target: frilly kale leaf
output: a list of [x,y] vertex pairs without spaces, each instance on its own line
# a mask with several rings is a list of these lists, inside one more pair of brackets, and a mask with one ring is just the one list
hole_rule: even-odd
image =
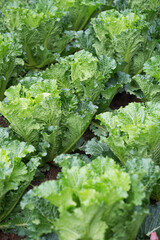
[[11,80],[13,78],[17,77],[21,70],[24,63],[21,57],[22,53],[21,45],[18,39],[17,40],[17,35],[13,33],[6,33],[4,34],[0,34],[0,100],[3,100],[4,96],[4,93],[8,84]]
[[151,101],[159,102],[160,96],[160,56],[158,55],[151,57],[146,63],[145,61],[144,67],[143,69],[146,74],[144,75],[136,75],[133,79],[134,82],[135,80],[142,91],[145,97],[148,101],[153,100]]
[[[125,107],[113,112],[108,112],[100,114],[96,118],[100,120],[101,124],[105,127],[109,134],[108,138],[103,137],[103,141],[106,142],[115,155],[119,158],[123,165],[126,163],[127,159],[133,159],[135,156],[140,158],[144,157],[147,158],[149,157],[153,159],[155,163],[159,165],[160,163],[159,159],[160,155],[159,147],[160,145],[160,132],[158,131],[159,127],[160,117],[159,109],[160,107],[159,103],[149,102],[145,104],[139,103],[132,103]],[[160,191],[159,184],[158,182],[152,197],[158,200]]]
[[10,213],[13,209],[21,197],[23,193],[32,180],[34,176],[36,170],[39,164],[40,159],[34,155],[35,148],[27,143],[18,141],[19,140],[13,140],[10,138],[8,130],[0,128],[0,138],[1,136],[0,145],[0,201],[0,222],[6,218]]
[[157,204],[151,204],[149,208],[150,212],[150,215],[146,217],[139,231],[138,235],[137,240],[142,239],[144,240],[149,239],[150,233],[155,231],[155,233],[156,231],[159,238],[160,236],[160,202],[155,203]]
[[109,138],[104,138],[107,143],[112,150],[124,164],[128,158],[136,156],[150,157],[154,158],[154,160],[159,162],[159,158],[158,149],[160,133],[156,130],[159,123],[160,115],[158,111],[160,106],[157,102],[156,107],[153,102],[149,102],[145,104],[139,103],[131,103],[127,106],[125,108],[121,108],[113,112],[108,112],[100,114],[96,118],[100,120],[102,125],[105,127],[109,134]]
[[4,21],[9,31],[16,31],[19,39],[22,45],[23,53],[23,57],[25,64],[28,68],[41,68],[50,63],[55,62],[57,55],[61,53],[64,49],[70,38],[64,33],[64,28],[62,22],[62,18],[65,13],[56,7],[56,5],[51,0],[43,1],[39,0],[38,3],[36,0],[36,5],[32,1],[27,7],[13,6],[7,6],[3,9]]
[[137,10],[137,9],[143,11],[141,12],[145,12],[149,11],[151,12],[156,11],[154,12],[158,11],[156,12],[160,11],[160,2],[157,0],[127,0],[128,5],[129,7]]
[[[4,223],[3,227],[8,226],[16,227],[19,233],[27,234],[29,239],[36,240],[43,239],[43,234],[54,233],[58,235],[58,239],[68,240],[89,239],[95,240],[100,239],[106,239],[123,240],[125,239],[134,240],[137,234],[139,228],[143,220],[148,213],[148,203],[150,192],[158,179],[159,173],[159,168],[155,166],[151,159],[136,159],[134,161],[128,161],[124,169],[114,163],[113,159],[100,157],[85,165],[81,164],[65,165],[62,169],[62,174],[60,179],[55,181],[49,181],[44,183],[30,191],[24,196],[21,203],[23,219],[18,218],[16,223],[15,217],[9,222]],[[44,210],[53,208],[53,210],[47,212]],[[24,222],[25,217],[31,220]],[[45,208],[39,205],[43,202]],[[68,156],[69,161],[72,158]],[[65,155],[63,156],[66,160]],[[78,158],[73,156],[73,158]]]
[[98,11],[100,7],[107,7],[112,5],[105,0],[57,0],[57,5],[62,8],[63,8],[68,11],[65,17],[64,22],[66,25],[66,29],[76,31],[84,29],[84,28],[94,13],[98,12]]
[[[93,57],[92,54],[84,51],[80,51],[71,56],[60,59],[60,63],[53,65],[48,69],[34,76],[26,77],[16,86],[10,87],[6,92],[7,99],[5,103],[0,103],[0,111],[9,121],[13,130],[27,142],[37,147],[41,141],[48,142],[50,146],[46,160],[51,161],[58,154],[68,152],[73,147],[83,134],[89,125],[98,108],[100,98],[102,98],[106,83],[116,67],[115,61],[105,56],[100,56],[100,58]],[[104,96],[104,101],[108,107],[110,98],[111,100],[116,93],[115,90],[112,94]]]
[[153,39],[149,41],[147,36],[149,29],[145,20],[145,18],[142,14],[134,13],[130,11],[119,12],[115,10],[109,10],[103,12],[99,14],[97,18],[92,19],[90,25],[86,31],[77,33],[77,46],[83,48],[92,52],[98,56],[102,54],[106,54],[111,57],[115,59],[119,66],[119,70],[129,74],[134,75],[142,71],[143,65],[146,60],[150,57],[156,45],[157,41]]

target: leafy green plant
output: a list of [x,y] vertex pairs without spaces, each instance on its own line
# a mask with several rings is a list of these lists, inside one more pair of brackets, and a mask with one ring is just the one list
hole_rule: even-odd
[[152,103],[153,102],[149,102],[144,104],[142,103],[131,103],[127,106],[125,108],[121,108],[112,112],[108,112],[100,114],[96,118],[100,120],[101,123],[109,134],[108,138],[104,138],[104,139],[111,149],[118,157],[122,163],[126,163],[127,159],[135,156],[152,157],[159,165],[159,145],[160,133],[158,129],[160,117],[159,108],[160,110],[160,105]]
[[148,235],[149,237],[152,232],[157,232],[158,237],[160,237],[160,213],[159,215],[160,207],[160,202],[155,203],[157,204],[152,204],[149,206],[150,214],[150,215],[146,217],[139,231],[138,235],[137,240],[142,240],[140,239],[145,240],[150,238],[147,238]]
[[[10,127],[5,129],[0,128],[0,230],[9,231],[29,240],[131,240],[149,239],[149,233],[156,230],[159,235],[159,204],[149,207],[149,199],[160,200],[160,122],[160,59],[159,55],[160,47],[160,1],[155,0],[28,0],[0,0],[0,114],[0,126],[4,115]],[[116,101],[123,91],[137,96],[144,103],[132,103],[125,107],[115,111],[110,110],[117,104],[110,104],[116,94]],[[34,179],[45,177],[41,171],[48,171],[51,163],[45,164],[48,160],[62,168],[56,180],[47,181],[35,187],[30,182]],[[47,179],[56,178],[50,171],[47,175]],[[28,187],[32,189],[22,196]],[[77,152],[82,154],[72,154]]]
[[22,195],[25,190],[29,185],[33,178],[36,170],[39,164],[39,160],[40,160],[38,156],[34,156],[35,148],[27,143],[12,139],[9,135],[8,129],[0,128],[0,222],[6,218],[11,212],[14,208],[17,203],[20,199]]
[[157,102],[159,102],[160,96],[160,57],[159,55],[155,55],[157,56],[154,56],[145,63],[143,69],[146,74],[147,75],[137,75],[132,79],[137,82],[138,85],[142,91],[146,99],[146,100],[150,101],[151,100]]
[[1,10],[2,11],[7,7],[27,7],[28,3],[28,0],[27,1],[25,0],[12,0],[4,1],[6,0],[1,0],[0,4]]
[[[21,203],[25,220],[30,214],[31,217],[29,221],[23,223],[22,227],[23,231],[18,228],[20,232],[28,235],[29,239],[33,239],[38,240],[44,234],[54,232],[58,235],[59,239],[68,240],[88,239],[97,240],[97,239],[134,240],[138,230],[144,218],[148,213],[148,199],[151,191],[159,175],[159,168],[155,166],[151,159],[135,159],[134,162],[130,161],[127,162],[125,169],[119,167],[112,159],[100,157],[90,163],[86,164],[80,156],[63,155],[55,159],[57,163],[61,164],[62,168],[62,172],[57,181],[49,181],[44,183],[30,191],[25,195]],[[12,224],[16,224],[16,220],[19,224],[17,226],[21,226],[21,214],[12,220]],[[3,224],[9,227],[9,222]],[[50,212],[44,209],[50,209]],[[39,230],[37,233],[37,227]]]
[[89,27],[86,31],[82,31],[77,34],[77,46],[91,51],[98,56],[102,54],[106,54],[111,57],[115,59],[119,65],[119,69],[124,72],[129,74],[134,75],[142,71],[143,65],[146,60],[150,57],[156,45],[156,40],[153,39],[149,41],[147,38],[148,32],[147,21],[146,23],[145,18],[142,14],[134,13],[129,11],[119,12],[115,10],[109,10],[103,12],[99,14],[97,18],[92,19]]
[[[127,160],[136,157],[150,157],[158,164],[160,164],[159,160],[160,154],[159,148],[160,142],[160,134],[159,130],[160,118],[160,104],[156,103],[149,102],[144,104],[140,103],[131,103],[127,106],[125,108],[121,108],[113,112],[108,112],[100,114],[96,118],[100,120],[101,124],[105,127],[109,135],[106,139],[104,136],[103,141],[107,143],[107,144],[113,152],[120,160],[124,165]],[[158,199],[160,190],[158,185],[152,198]]]
[[76,31],[84,29],[84,28],[93,14],[98,11],[98,9],[99,7],[108,6],[106,5],[110,6],[113,1],[99,0],[71,0],[73,1],[67,0],[57,0],[57,5],[66,10],[68,10],[68,11],[65,17],[65,22],[67,23],[66,28],[67,29]]
[[144,12],[149,11],[153,12],[151,11],[158,11],[156,12],[160,11],[160,2],[157,0],[127,0],[128,5],[129,7],[137,10],[137,9],[142,11]]
[[57,55],[61,53],[64,49],[69,40],[69,36],[64,33],[64,28],[62,22],[62,18],[65,13],[55,6],[54,2],[47,0],[48,1],[39,0],[35,5],[34,1],[30,3],[27,7],[13,6],[7,6],[3,9],[4,21],[9,31],[15,31],[22,45],[23,51],[24,52],[23,56],[25,64],[28,68],[41,68],[50,63],[55,62]]
[[22,53],[21,46],[18,39],[17,40],[17,35],[12,33],[7,33],[5,34],[0,34],[0,100],[3,100],[5,91],[8,83],[13,79],[11,78],[16,78],[20,72],[24,63],[22,59],[20,58]]
[[160,211],[160,202],[155,203],[157,204],[151,204],[150,207],[149,205],[150,215],[146,217],[141,227],[140,228],[137,238],[137,240],[145,240],[150,239],[146,236],[150,236],[151,232],[157,232],[158,237],[160,237],[160,213],[159,215]]
[[[92,56],[92,54],[84,51],[80,51],[69,57],[60,60],[60,62],[38,75],[25,77],[17,86],[11,87],[6,91],[7,101],[0,104],[0,111],[9,121],[13,130],[27,142],[37,147],[39,142],[44,141],[49,142],[50,146],[48,153],[47,160],[50,161],[58,154],[70,151],[74,145],[81,137],[89,125],[97,110],[101,94],[106,91],[105,88],[105,84],[108,80],[111,74],[116,67],[115,61],[102,55],[99,59]],[[106,101],[106,106],[116,93],[116,90],[111,93],[112,87],[108,96],[106,93],[106,99],[104,96],[104,101]]]

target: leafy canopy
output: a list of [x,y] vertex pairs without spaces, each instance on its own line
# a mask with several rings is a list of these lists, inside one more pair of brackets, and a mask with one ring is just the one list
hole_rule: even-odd
[[98,56],[102,54],[102,53],[114,58],[119,65],[119,69],[124,72],[133,75],[137,73],[142,71],[143,65],[146,60],[150,57],[156,45],[156,40],[153,39],[149,41],[147,38],[148,30],[147,23],[144,16],[138,13],[137,14],[130,11],[119,12],[115,10],[107,10],[99,14],[97,18],[92,19],[90,25],[86,31],[82,31],[77,33],[77,38],[78,46],[91,51]]
[[159,126],[160,115],[159,113],[160,105],[150,102],[149,102],[144,105],[143,103],[131,103],[127,106],[125,108],[121,108],[112,112],[108,112],[100,114],[96,118],[100,120],[101,123],[106,129],[109,134],[109,138],[104,138],[104,140],[109,146],[116,156],[120,159],[123,164],[130,158],[134,158],[136,156],[150,157],[154,159],[159,165],[159,158],[160,154],[159,149],[159,141],[160,137]]
[[[0,111],[9,121],[13,130],[27,142],[37,147],[40,141],[49,142],[50,146],[48,153],[48,161],[52,160],[58,153],[68,152],[85,132],[98,108],[100,98],[105,88],[105,84],[116,66],[115,61],[105,56],[101,56],[98,58],[92,56],[92,54],[84,51],[80,51],[69,57],[60,59],[60,63],[53,65],[48,69],[40,74],[26,77],[16,86],[12,86],[6,91],[7,101],[4,103],[0,103]],[[109,95],[103,98],[107,105],[116,93],[115,91]]]
[[[126,163],[127,159],[132,159],[136,157],[142,158],[142,156],[146,158],[150,157],[155,163],[160,164],[159,158],[160,160],[160,133],[159,129],[160,119],[160,103],[148,102],[144,104],[140,103],[132,103],[125,107],[113,112],[108,112],[100,114],[96,118],[100,120],[101,124],[106,128],[106,130],[109,134],[108,138],[104,137],[102,141],[104,141],[110,148],[118,159],[124,164]],[[152,194],[152,199],[158,199],[160,195],[160,183],[158,182]]]
[[159,0],[127,0],[129,7],[131,7],[131,8],[140,10],[144,12],[149,11],[160,11],[160,4]]
[[19,4],[12,4],[7,6],[3,9],[4,21],[9,31],[16,31],[19,39],[22,45],[23,51],[23,56],[25,64],[28,68],[41,68],[50,63],[55,62],[57,55],[61,53],[64,49],[69,40],[69,36],[65,34],[62,22],[62,18],[65,13],[55,6],[54,2],[49,0],[45,1],[44,0],[40,0],[37,2],[32,2],[26,6],[22,6]]
[[72,30],[76,31],[84,29],[84,28],[94,13],[98,12],[99,8],[104,6],[111,5],[105,0],[57,0],[57,5],[66,10],[68,10],[64,19],[64,23],[66,24],[66,29]]
[[[66,164],[67,161],[72,159],[69,155],[62,155],[55,160],[58,163],[63,165],[62,172],[59,176],[59,180],[55,181],[49,181],[42,184],[26,194],[21,202],[21,206],[27,217],[32,210],[32,229],[29,221],[24,230],[31,239],[38,240],[45,233],[55,232],[58,236],[60,240],[71,240],[82,239],[86,240],[109,239],[125,239],[134,240],[137,234],[138,229],[147,213],[148,213],[148,198],[152,189],[159,175],[159,168],[155,166],[151,159],[134,159],[134,162],[128,161],[125,169],[120,168],[112,159],[100,157],[88,164],[84,164],[82,159],[78,156],[73,155],[73,160],[72,164]],[[37,203],[43,202],[48,209],[54,206],[54,211],[44,211],[42,207],[38,208]],[[36,231],[37,227],[39,227],[38,236]]]
[[136,75],[133,79],[138,85],[142,91],[146,99],[150,101],[151,100],[157,102],[159,102],[160,96],[160,56],[158,55],[152,57],[146,62],[145,63],[143,69],[146,74],[144,75]]
[[7,33],[3,34],[0,34],[0,100],[3,100],[4,96],[4,93],[6,89],[7,85],[12,79],[17,77],[21,70],[24,63],[21,57],[22,52],[21,47],[21,45],[18,39],[17,40],[17,35],[13,33]]
[[[16,140],[12,140],[9,135],[9,133],[7,129],[0,128],[0,222],[5,219],[8,215],[13,209],[19,200],[22,194],[32,180],[36,170],[39,164],[39,158],[35,156],[32,157],[28,154],[35,153],[35,148],[27,143]],[[28,161],[25,164],[24,160]]]

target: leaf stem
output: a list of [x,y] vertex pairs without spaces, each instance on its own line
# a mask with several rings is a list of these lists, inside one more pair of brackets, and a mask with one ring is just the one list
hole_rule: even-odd
[[96,127],[102,129],[106,134],[107,132],[107,130],[98,124],[92,121],[92,124]]
[[[27,223],[22,223],[24,224],[16,224],[13,226],[18,227],[26,227],[27,225]],[[4,225],[0,225],[0,229],[7,228],[11,227],[10,226],[9,224],[7,225],[8,224]]]

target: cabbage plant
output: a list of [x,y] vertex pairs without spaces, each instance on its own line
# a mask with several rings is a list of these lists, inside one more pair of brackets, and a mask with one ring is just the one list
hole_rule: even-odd
[[115,10],[108,10],[100,13],[97,18],[92,19],[89,27],[85,31],[81,31],[76,34],[77,38],[77,46],[88,50],[92,52],[98,56],[102,54],[106,54],[111,57],[115,59],[119,66],[119,70],[120,70],[128,74],[134,75],[142,71],[144,62],[150,57],[156,45],[157,41],[153,38],[149,40],[148,35],[149,28],[144,15],[130,11],[119,12]]
[[13,139],[12,138],[9,133],[9,130],[7,129],[0,128],[0,222],[6,218],[12,211],[20,199],[25,190],[30,184],[31,180],[32,181],[39,163],[40,159],[35,153],[35,148],[31,145],[25,142]]
[[97,58],[90,53],[82,50],[68,57],[61,59],[59,63],[53,65],[48,69],[36,75],[29,75],[22,79],[18,85],[10,87],[5,94],[7,99],[4,103],[0,102],[0,111],[8,120],[12,129],[27,142],[37,147],[41,141],[48,142],[50,146],[48,150],[47,161],[52,161],[55,156],[61,153],[65,153],[71,151],[73,147],[81,137],[88,127],[98,108],[103,98],[103,103],[108,107],[111,100],[123,83],[116,83],[111,86],[106,84],[110,77],[116,66],[115,61],[104,55]]
[[[88,163],[81,157],[77,155],[60,155],[55,161],[62,166],[62,171],[59,175],[57,180],[48,181],[28,192],[21,201],[21,205],[23,212],[11,219],[13,220],[5,223],[9,226],[11,223],[19,233],[22,232],[28,236],[28,239],[36,240],[49,238],[63,240],[98,240],[112,239],[119,240],[135,240],[137,232],[143,220],[148,213],[148,202],[151,191],[156,182],[159,175],[159,168],[155,165],[151,159],[134,159],[134,161],[127,161],[125,168],[120,167],[112,159],[100,157]],[[51,235],[43,236],[50,233]]]

